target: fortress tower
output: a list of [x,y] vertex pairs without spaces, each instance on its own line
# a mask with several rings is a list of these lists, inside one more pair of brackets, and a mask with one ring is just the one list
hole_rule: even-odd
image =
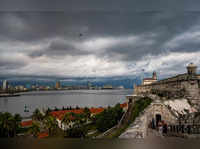
[[197,67],[197,66],[192,63],[190,63],[187,67],[188,76],[189,75],[196,75]]
[[152,78],[155,80],[157,80],[157,75],[155,71],[154,70]]

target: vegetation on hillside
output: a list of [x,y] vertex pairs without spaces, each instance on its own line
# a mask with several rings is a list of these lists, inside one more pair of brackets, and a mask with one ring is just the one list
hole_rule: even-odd
[[138,117],[140,113],[144,111],[144,109],[148,107],[151,103],[152,101],[153,100],[147,97],[143,97],[145,98],[142,98],[136,101],[135,102],[133,105],[132,112],[131,110],[131,115],[127,123],[126,123],[122,125],[109,135],[105,137],[108,138],[114,138],[119,136],[127,129],[130,124],[134,122],[137,117]]
[[101,132],[104,132],[109,129],[116,125],[120,120],[123,114],[123,110],[120,106],[120,104],[118,104],[114,107],[109,107],[95,117],[96,121],[95,122],[97,130]]
[[152,99],[147,97],[143,97],[145,98],[141,98],[141,99],[136,101],[133,106],[132,115],[131,113],[131,118],[128,124],[133,123],[136,118],[137,117],[138,117],[140,113],[144,111],[144,109],[150,105],[152,101]]

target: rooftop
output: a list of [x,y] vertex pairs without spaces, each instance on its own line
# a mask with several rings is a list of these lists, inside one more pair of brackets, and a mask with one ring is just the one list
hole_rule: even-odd
[[28,127],[32,126],[32,120],[28,120],[30,121],[25,121],[21,122],[21,126],[24,127]]
[[151,78],[145,78],[142,80],[155,80],[157,79]]
[[[71,112],[76,114],[80,114],[84,112],[82,111],[85,109],[75,109],[73,110],[67,110],[55,111],[51,112],[52,116],[53,116],[59,119],[60,121],[66,113],[71,113]],[[97,114],[104,111],[104,108],[91,108],[89,109],[92,114]]]
[[48,132],[42,132],[38,134],[38,138],[41,139],[49,136]]
[[[82,107],[81,109],[67,110],[55,111],[51,112],[51,115],[59,119],[59,120],[63,120],[62,119],[66,113],[70,113],[71,112],[76,114],[80,114],[83,113],[83,109],[84,110]],[[93,114],[97,114],[102,112],[106,109],[102,107],[98,107],[100,108],[91,108],[89,109],[92,115]],[[124,103],[119,105],[121,106],[119,107],[124,108],[128,106],[128,104],[126,103]]]
[[190,63],[187,67],[197,67],[194,63]]

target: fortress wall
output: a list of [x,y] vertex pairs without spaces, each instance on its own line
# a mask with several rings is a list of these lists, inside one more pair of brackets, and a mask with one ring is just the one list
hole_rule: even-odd
[[181,95],[189,97],[192,99],[200,99],[200,74],[196,74],[197,66],[192,63],[191,63],[186,67],[187,69],[187,73],[177,75],[173,77],[168,78],[155,82],[151,84],[145,85],[135,86],[134,91],[135,94],[146,93],[151,92],[152,89],[154,89],[157,91],[165,94],[165,93],[169,95],[169,94],[173,96],[177,96]]
[[166,122],[168,123],[166,124],[176,124],[177,120],[176,118],[169,110],[164,104],[158,103],[154,103],[146,110],[146,114],[147,120],[149,123],[152,119],[153,117],[155,121],[155,118],[158,113],[159,114],[161,115],[163,121],[164,120]]
[[185,95],[190,97],[193,98],[199,98],[200,92],[200,80],[196,77],[190,78],[188,78],[192,76],[190,76],[183,74],[184,75],[179,75],[175,77],[174,77],[159,81],[158,82],[147,85],[145,85],[135,86],[134,91],[135,94],[148,93],[153,89],[164,91],[164,90],[169,91],[177,91],[183,89],[185,89],[186,92]]
[[184,88],[185,88],[187,94],[192,97],[194,98],[198,98],[199,96],[200,89],[199,86],[199,81],[197,80],[192,80],[190,81],[185,81],[181,82],[181,87]]
[[134,89],[136,94],[139,93],[147,93],[151,91],[151,89],[164,90],[179,89],[183,87],[184,85],[180,83],[182,82],[176,81],[168,81],[170,82],[157,83],[149,85],[147,85],[135,86],[135,87]]

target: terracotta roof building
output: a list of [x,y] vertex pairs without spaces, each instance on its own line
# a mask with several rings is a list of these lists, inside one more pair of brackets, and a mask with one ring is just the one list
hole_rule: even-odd
[[28,120],[30,121],[25,121],[21,122],[21,127],[31,127],[32,125],[32,120]]
[[[51,115],[55,117],[60,120],[62,120],[62,119],[66,113],[70,113],[71,112],[76,114],[80,114],[83,113],[84,109],[76,109],[72,110],[68,110],[56,111],[51,112]],[[89,109],[92,115],[94,115],[100,113],[104,111],[104,108],[91,108]]]
[[40,139],[45,138],[49,136],[48,132],[42,132],[38,134],[38,139]]

